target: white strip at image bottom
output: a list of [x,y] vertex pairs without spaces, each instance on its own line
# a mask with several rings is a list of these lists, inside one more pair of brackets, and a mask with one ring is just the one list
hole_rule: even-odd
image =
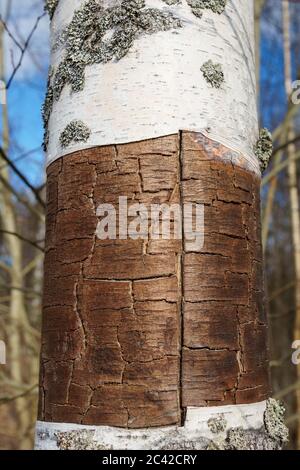
[[[61,423],[37,422],[36,431],[36,450],[190,450],[215,450],[234,449],[241,450],[262,449],[269,450],[281,448],[282,444],[286,439],[285,428],[280,415],[276,410],[280,410],[280,406],[274,399],[247,405],[234,405],[215,407],[188,407],[184,426],[175,426],[141,429],[127,429],[104,426],[93,426]],[[273,428],[282,430],[276,436],[273,432]]]

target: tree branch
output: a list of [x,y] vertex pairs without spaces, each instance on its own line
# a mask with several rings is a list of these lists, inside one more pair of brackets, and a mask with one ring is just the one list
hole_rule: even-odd
[[43,252],[44,252],[44,249],[37,244],[40,242],[36,242],[26,238],[22,236],[22,235],[15,232],[11,232],[3,229],[0,229],[0,233],[2,233],[14,236],[18,238],[22,241],[31,245],[37,249]]
[[14,401],[20,398],[24,397],[29,394],[36,388],[37,388],[37,384],[35,384],[23,392],[19,394],[10,397],[6,397],[0,398],[0,405]]
[[32,192],[39,203],[43,208],[45,208],[45,204],[42,200],[39,193],[36,189],[28,180],[19,170],[15,165],[8,157],[5,153],[3,149],[0,146],[0,153],[5,162],[11,167],[16,174]]
[[23,46],[16,40],[12,34],[8,29],[7,26],[3,20],[1,16],[0,19],[1,23],[2,22],[4,28],[17,46],[20,49],[21,53],[19,60],[12,73],[7,83],[6,88],[8,90],[17,72],[21,66],[23,61],[23,58],[29,45],[30,41],[38,26],[40,21],[46,14],[47,13],[42,13],[42,14],[38,16],[31,31],[28,36]]

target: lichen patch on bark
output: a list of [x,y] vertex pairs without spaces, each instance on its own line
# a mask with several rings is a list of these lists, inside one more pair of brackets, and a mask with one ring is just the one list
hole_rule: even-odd
[[98,443],[94,440],[94,436],[95,432],[93,431],[84,430],[80,431],[60,432],[55,435],[57,443],[57,447],[61,450],[110,450],[112,447],[105,446]]
[[224,432],[226,430],[227,424],[226,420],[224,416],[224,415],[221,414],[217,417],[215,417],[208,420],[208,426],[212,433],[217,434],[220,432]]
[[124,57],[132,47],[135,41],[143,34],[151,35],[157,32],[180,28],[182,24],[180,19],[175,17],[172,12],[166,12],[156,8],[146,8],[145,0],[123,0],[119,6],[104,8],[96,0],[88,0],[81,8],[76,11],[70,24],[64,33],[65,43],[65,57],[59,65],[55,75],[53,85],[54,97],[57,101],[65,85],[70,84],[73,91],[81,91],[84,86],[85,67],[89,65],[104,63],[114,60],[118,61]]
[[44,134],[43,147],[46,152],[48,147],[49,141],[49,122],[51,114],[53,108],[54,96],[53,92],[52,81],[54,73],[52,68],[50,67],[48,75],[47,87],[45,99],[42,108],[42,117],[44,125]]
[[[210,10],[215,13],[220,14],[222,14],[226,8],[227,0],[187,0],[187,4],[191,7],[192,13],[199,18],[201,18],[204,10]],[[181,0],[163,0],[166,4],[171,5],[176,5],[181,3]]]
[[165,3],[170,6],[172,5],[176,5],[181,3],[181,0],[161,0]]
[[266,410],[264,416],[265,427],[270,438],[274,439],[275,441],[279,441],[284,443],[288,441],[289,432],[284,422],[285,409],[282,403],[272,398],[267,401],[267,405]]
[[259,430],[252,430],[254,429],[245,430],[241,428],[232,429],[228,431],[226,441],[225,448],[232,450],[280,450],[288,440],[289,432],[284,422],[285,408],[281,403],[272,398],[269,398],[266,403],[266,409],[264,415],[264,426]]
[[71,145],[69,144],[80,142],[85,142],[89,139],[90,135],[90,131],[86,125],[82,121],[74,120],[68,124],[64,130],[61,134],[60,139],[61,147],[65,148]]
[[212,87],[216,88],[220,88],[224,81],[224,74],[222,69],[222,65],[218,63],[213,63],[212,60],[209,60],[203,64],[201,68],[201,70],[205,79]]
[[260,430],[245,430],[241,428],[238,428],[229,430],[227,437],[224,443],[217,450],[236,450],[240,451],[247,450],[280,450],[282,447],[282,443],[271,438],[268,435],[262,427]]
[[264,128],[263,127],[260,131],[259,139],[258,140],[256,146],[254,150],[257,157],[259,159],[261,172],[264,172],[267,168],[269,164],[269,162],[273,152],[273,142],[272,135],[268,129]]

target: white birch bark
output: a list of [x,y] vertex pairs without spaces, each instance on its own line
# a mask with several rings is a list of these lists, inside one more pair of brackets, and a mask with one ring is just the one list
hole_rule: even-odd
[[278,418],[273,412],[273,407],[271,403],[262,402],[253,404],[198,408],[192,407],[188,408],[185,423],[182,427],[176,426],[141,429],[125,429],[102,426],[91,426],[71,424],[38,422],[36,429],[36,450],[74,450],[78,449],[95,450],[160,450],[185,449],[208,450],[223,450],[228,449],[239,450],[263,449],[267,450],[278,449],[278,442],[274,433],[282,431]]
[[[146,6],[169,12],[181,21],[183,27],[139,36],[127,54],[119,61],[115,60],[86,67],[84,90],[72,94],[69,85],[65,86],[59,100],[55,102],[49,124],[50,142],[48,152],[48,163],[68,153],[85,148],[138,141],[176,133],[180,130],[199,131],[241,153],[241,163],[253,171],[259,172],[259,166],[253,151],[258,135],[256,101],[253,2],[248,0],[229,0],[223,14],[217,14],[208,9],[203,10],[202,18],[196,17],[185,0],[178,4],[169,6],[162,0],[147,0]],[[64,45],[57,47],[58,39],[67,25],[71,22],[75,10],[85,4],[84,0],[60,0],[52,21],[52,65],[54,73],[64,56]],[[74,120],[80,120],[90,129],[91,135],[86,143],[74,143],[67,148],[61,148],[59,137],[67,125]],[[209,60],[221,65],[225,80],[219,89],[215,88],[206,81],[200,67]],[[117,0],[106,0],[100,4],[111,7],[121,3]]]

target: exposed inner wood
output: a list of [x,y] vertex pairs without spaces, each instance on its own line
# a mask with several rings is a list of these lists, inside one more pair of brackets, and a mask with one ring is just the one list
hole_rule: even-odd
[[[54,162],[48,168],[48,186],[42,356],[39,420],[137,428],[180,424],[186,407],[262,402],[269,394],[266,342],[266,322],[263,297],[262,260],[260,236],[259,178],[246,170],[229,163],[231,156],[236,162],[236,154],[223,146],[212,142],[200,134],[184,132],[176,135],[130,144],[94,148],[69,155]],[[119,196],[127,196],[128,203],[143,202],[148,209],[152,203],[193,203],[205,204],[204,246],[200,253],[187,251],[182,240],[99,240],[96,236],[97,219],[96,210],[100,203],[113,203],[117,208]]]

